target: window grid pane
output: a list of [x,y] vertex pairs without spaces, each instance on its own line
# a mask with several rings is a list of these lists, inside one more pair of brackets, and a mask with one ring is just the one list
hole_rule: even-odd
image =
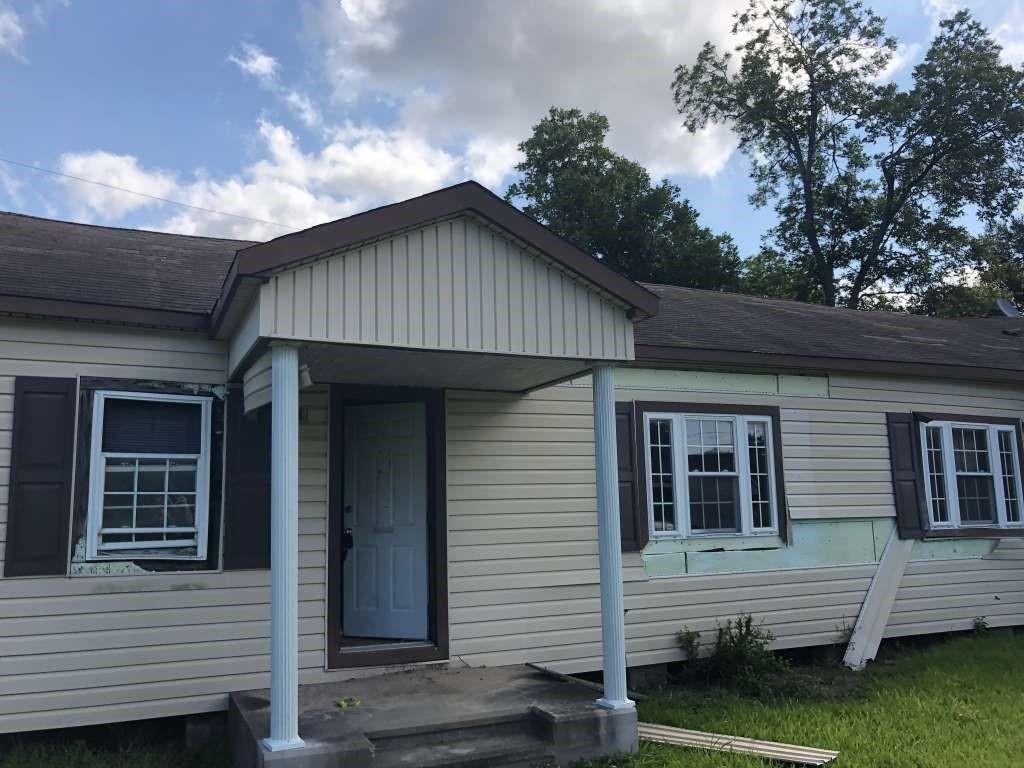
[[671,419],[651,419],[649,423],[650,469],[654,532],[671,532],[676,530],[675,515],[675,501],[673,479],[673,455]]
[[956,427],[952,431],[956,473],[987,473],[991,471],[989,462],[987,438],[987,430],[983,428],[974,428]]
[[141,544],[152,547],[172,547],[193,546],[197,543],[196,518],[198,459],[194,457],[168,459],[109,457],[105,461],[102,526],[99,536],[99,548],[106,550]]
[[991,476],[975,475],[963,475],[957,474],[957,489],[961,521],[966,524],[979,523],[995,523],[995,515],[994,486]]
[[969,427],[953,427],[952,433],[958,502],[961,524],[996,523],[994,478],[991,473],[991,464],[988,449],[988,432],[987,428]]
[[1014,433],[1001,429],[998,433],[998,442],[1006,511],[1007,522],[1014,523],[1021,522],[1020,500],[1017,491],[1017,469],[1014,457]]
[[739,530],[738,509],[738,477],[734,476],[692,474],[689,480],[691,529],[695,531],[713,531],[734,532]]
[[929,426],[926,430],[926,450],[932,521],[936,523],[949,523],[949,513],[946,492],[942,445],[942,428]]
[[750,421],[747,425],[750,482],[752,511],[752,524],[754,528],[773,528],[768,449],[768,431],[766,422]]
[[690,472],[705,473],[732,473],[736,472],[734,426],[731,420],[700,418],[687,418],[686,422],[687,434],[688,467]]
[[690,527],[693,532],[736,532],[740,530],[738,482],[739,478],[736,469],[735,442],[735,423],[730,419],[691,417],[686,419],[688,480]]

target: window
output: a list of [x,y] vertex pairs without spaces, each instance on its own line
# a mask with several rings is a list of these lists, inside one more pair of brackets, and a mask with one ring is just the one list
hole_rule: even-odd
[[87,558],[92,559],[179,559],[202,560],[206,557],[209,502],[211,398],[98,390],[94,395],[89,486]]
[[926,481],[925,485],[930,526],[934,529],[948,529],[978,527],[1000,527],[1021,525],[1021,477],[1016,427],[1010,424],[961,423],[953,421],[928,421],[921,424],[921,442]]
[[655,537],[777,533],[778,525],[773,448],[772,416],[699,413],[648,413],[644,415],[648,511],[651,535]]

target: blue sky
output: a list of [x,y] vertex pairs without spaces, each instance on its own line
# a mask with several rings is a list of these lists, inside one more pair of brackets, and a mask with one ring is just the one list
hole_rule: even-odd
[[[745,256],[753,253],[774,215],[749,207],[747,166],[724,125],[693,137],[682,132],[668,91],[674,65],[691,61],[704,39],[727,45],[731,11],[741,3],[663,0],[549,0],[446,2],[419,0],[255,0],[206,3],[148,0],[0,0],[0,157],[256,220],[220,216],[0,163],[0,209],[88,222],[255,239],[265,238],[473,177],[501,193],[511,180],[517,145],[550,104],[607,113],[613,148],[678,183],[709,227],[733,234]],[[938,20],[963,4],[945,0],[874,1],[902,46],[891,76],[900,81],[923,53]],[[1019,65],[1024,58],[1024,0],[981,0],[968,4],[1004,45],[1005,58]]]

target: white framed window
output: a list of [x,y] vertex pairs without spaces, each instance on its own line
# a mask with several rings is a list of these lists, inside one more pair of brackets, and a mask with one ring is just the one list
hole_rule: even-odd
[[646,483],[649,530],[652,538],[688,537],[754,534],[776,534],[779,529],[772,416],[722,413],[669,413],[645,412],[644,417]]
[[975,527],[1014,527],[1024,525],[1022,514],[1022,487],[1019,450],[1016,427],[1012,424],[997,424],[968,421],[944,421],[934,420],[921,423],[920,436],[929,524],[932,529],[961,529]]
[[208,397],[100,390],[94,393],[91,434],[87,539],[87,559],[173,559],[202,560],[206,558],[208,534],[212,400]]

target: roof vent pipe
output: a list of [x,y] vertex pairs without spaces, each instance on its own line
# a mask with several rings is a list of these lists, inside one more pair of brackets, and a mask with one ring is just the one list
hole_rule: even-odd
[[996,299],[995,310],[994,314],[1015,318],[1020,317],[1020,313],[1014,303],[1009,300],[1004,298]]

